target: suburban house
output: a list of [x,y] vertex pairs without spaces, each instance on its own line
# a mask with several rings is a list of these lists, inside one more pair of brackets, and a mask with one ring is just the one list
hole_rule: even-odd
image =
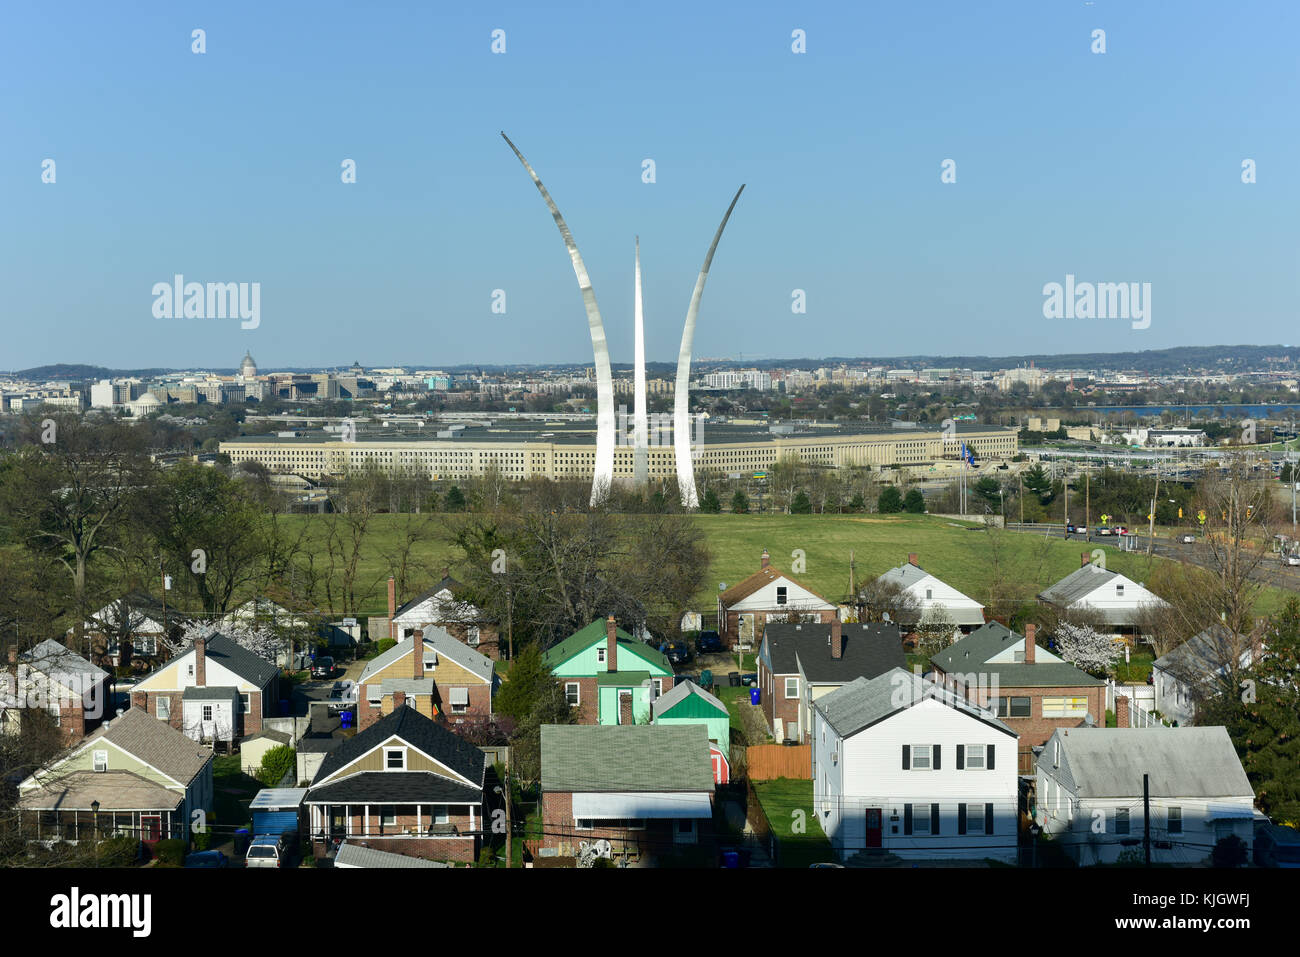
[[444,629],[434,626],[426,630],[416,629],[412,637],[403,640],[369,662],[358,680],[357,719],[359,729],[364,730],[384,716],[407,705],[430,719],[445,715],[450,723],[463,723],[469,719],[491,718],[493,697],[497,681],[492,661],[456,639]]
[[164,838],[188,839],[193,824],[213,809],[213,753],[163,722],[154,720],[141,711],[130,709],[104,723],[70,752],[28,777],[17,787],[21,829],[28,839],[43,841],[76,841],[97,831],[103,838],[118,835],[137,836],[148,844]]
[[492,660],[500,659],[502,653],[499,623],[488,614],[466,600],[456,597],[463,589],[462,584],[450,576],[448,569],[444,569],[442,579],[426,591],[397,608],[390,608],[393,638],[400,640],[410,638],[416,630],[428,631],[431,626],[442,628],[458,640]]
[[52,716],[62,732],[65,746],[74,744],[105,717],[110,706],[109,674],[53,639],[46,639],[20,655],[13,644],[8,651],[9,670],[12,676],[12,700],[0,703],[0,731],[18,731],[24,708],[42,708]]
[[316,857],[323,856],[345,839],[352,844],[434,860],[475,861],[485,824],[482,811],[487,763],[484,752],[411,707],[398,707],[326,754],[304,800],[310,816],[310,832]]
[[1168,728],[1064,728],[1054,733],[1037,759],[1036,823],[1081,865],[1115,862],[1124,851],[1141,854],[1144,830],[1144,776],[1148,783],[1152,863],[1191,864],[1204,861],[1219,840],[1234,834],[1250,849],[1254,838],[1254,794],[1225,727]]
[[837,606],[771,567],[766,548],[761,557],[759,570],[741,582],[722,591],[718,598],[718,633],[726,648],[739,646],[756,647],[761,640],[767,621],[828,623],[839,616]]
[[699,724],[705,726],[708,737],[715,784],[724,784],[730,781],[730,714],[725,704],[711,693],[687,679],[679,682],[670,690],[652,702],[652,724],[665,726]]
[[1216,680],[1237,670],[1250,667],[1261,650],[1254,639],[1236,634],[1221,624],[1215,624],[1191,638],[1154,662],[1152,668],[1156,710],[1166,719],[1183,726],[1193,723],[1198,702],[1216,692]]
[[296,633],[303,640],[309,639],[312,626],[311,620],[298,615],[267,597],[252,598],[238,606],[221,619],[222,627],[246,626],[269,629],[283,637],[280,649],[276,654],[275,664],[282,668],[291,668],[293,664],[293,637]]
[[1018,780],[1014,758],[1017,748],[1016,733],[1003,722],[951,692],[899,667],[870,679],[861,677],[814,702],[812,765],[816,813],[840,860],[862,852],[890,852],[903,859],[945,859],[1017,861]]
[[90,639],[92,658],[101,665],[121,667],[134,666],[139,670],[145,670],[166,660],[167,650],[161,639],[177,640],[190,618],[143,592],[131,592],[97,610],[84,625],[85,632]]
[[609,725],[648,723],[651,718],[651,701],[674,686],[674,671],[665,655],[617,627],[614,617],[610,616],[605,620],[596,620],[545,652],[542,662],[562,684],[570,705],[576,710],[578,723]]
[[544,725],[541,729],[541,807],[543,830],[537,857],[577,857],[586,845],[609,841],[609,855],[641,860],[671,854],[674,850],[712,841],[714,777],[705,725],[688,724],[679,726],[651,725],[602,726],[582,725]]
[[218,633],[206,638],[196,639],[163,666],[146,676],[131,689],[131,707],[145,712],[181,731],[195,740],[226,745],[263,729],[263,718],[274,715],[278,700],[278,667]]
[[949,585],[920,567],[917,553],[909,553],[907,563],[887,571],[876,580],[880,583],[895,586],[915,604],[915,620],[899,623],[913,628],[921,622],[939,617],[952,623],[954,630],[965,634],[985,624],[984,606]]
[[965,695],[968,700],[992,711],[1017,732],[1023,753],[1020,771],[1033,775],[1032,749],[1041,745],[1059,728],[1105,727],[1106,684],[1036,644],[1036,625],[1027,623],[1024,636],[993,620],[930,658],[936,682]]
[[756,663],[761,706],[774,738],[805,743],[812,728],[812,707],[815,700],[860,677],[873,678],[894,668],[904,667],[906,662],[898,626],[887,623],[841,623],[838,618],[826,623],[793,624],[773,622],[765,631]]
[[284,746],[293,747],[293,737],[285,731],[263,730],[247,736],[240,743],[240,764],[246,774],[255,778],[260,769],[265,755],[274,748]]
[[1052,607],[1062,614],[1085,619],[1104,629],[1108,628],[1118,638],[1125,637],[1130,640],[1141,628],[1144,615],[1151,606],[1166,604],[1163,600],[1139,584],[1118,573],[1092,563],[1089,553],[1081,553],[1081,567],[1039,594],[1039,601]]

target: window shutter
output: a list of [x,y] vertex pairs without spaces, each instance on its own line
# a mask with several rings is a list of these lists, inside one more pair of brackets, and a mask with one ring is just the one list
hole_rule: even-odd
[[965,766],[965,746],[960,744],[956,746],[956,770],[963,770]]
[[966,834],[967,826],[967,804],[963,803],[959,803],[958,808],[958,834],[962,835]]
[[995,745],[989,744],[986,751],[986,769],[991,770],[995,770]]
[[994,805],[991,803],[985,803],[985,831],[986,835],[992,836],[993,832],[993,809]]
[[931,805],[931,834],[937,836],[940,832],[940,807],[937,802]]
[[941,770],[941,745],[932,745],[932,768],[935,770]]
[[910,756],[910,745],[902,745],[902,770],[910,770],[911,763]]
[[904,804],[904,818],[903,831],[905,835],[911,835],[913,830],[912,823],[912,804]]

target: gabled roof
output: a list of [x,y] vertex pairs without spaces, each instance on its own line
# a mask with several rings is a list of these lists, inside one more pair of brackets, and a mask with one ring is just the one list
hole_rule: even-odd
[[544,792],[626,792],[713,791],[714,783],[707,730],[704,724],[678,725],[544,725],[541,729],[541,785]]
[[[84,676],[92,683],[107,677],[108,673],[53,639],[48,639],[41,642],[19,656],[19,660],[29,665],[32,669],[54,677],[75,675]],[[81,690],[88,691],[89,687]]]
[[[432,650],[450,659],[489,683],[493,680],[493,664],[490,659],[456,639],[442,627],[432,626],[423,630],[423,640],[425,651]],[[414,646],[414,637],[399,642],[380,655],[368,662],[358,682],[363,683],[370,677],[412,653]]]
[[995,680],[1000,688],[1044,687],[1089,687],[1103,685],[1104,681],[1090,675],[1068,662],[1063,661],[1040,647],[1035,648],[1035,663],[1015,662],[990,662],[992,658],[1023,641],[1025,637],[993,620],[932,657],[931,662],[947,675],[961,675],[979,671],[982,679]]
[[476,607],[469,604],[455,599],[456,592],[463,587],[462,583],[447,574],[444,577],[427,590],[408,601],[396,609],[393,618],[397,619],[437,596],[442,590],[447,590],[457,602],[467,608],[473,608],[478,611]]
[[321,781],[378,747],[394,736],[482,788],[486,769],[486,758],[484,752],[411,707],[404,706],[396,709],[330,752],[321,764],[315,779]]
[[887,571],[876,580],[883,582],[896,584],[903,590],[919,583],[930,575],[918,566],[909,562]]
[[795,581],[770,565],[760,569],[744,580],[732,586],[720,594],[719,600],[723,607],[729,607],[743,600],[768,585],[779,580],[787,580],[826,603],[825,598],[804,584]]
[[1229,664],[1232,658],[1248,650],[1251,642],[1235,634],[1223,624],[1216,623],[1176,647],[1153,663],[1153,667],[1165,671],[1177,671],[1181,675],[1202,674],[1208,676]]
[[140,591],[132,591],[122,597],[107,604],[94,613],[92,617],[103,616],[112,616],[115,620],[124,602],[130,613],[142,615],[161,623],[165,617],[168,623],[184,624],[191,617],[173,608],[167,607],[147,593]]
[[922,701],[933,699],[1016,738],[1017,733],[996,718],[952,692],[901,668],[895,668],[871,679],[859,678],[814,701],[813,705],[841,737],[848,737]]
[[447,868],[454,865],[446,862],[438,862],[401,854],[376,849],[344,841],[338,849],[334,858],[334,866],[346,868],[420,869],[427,868]]
[[898,626],[885,623],[841,623],[842,655],[838,660],[831,657],[830,640],[832,625],[828,623],[770,623],[763,629],[773,675],[797,674],[801,667],[807,680],[816,683],[842,683],[861,677],[873,678],[893,668],[904,666],[906,662]]
[[722,701],[687,678],[675,684],[673,688],[652,702],[652,711],[655,718],[665,716],[688,698],[697,698],[719,712],[719,717],[729,717],[729,711]]
[[1040,593],[1039,597],[1049,602],[1063,607],[1072,604],[1090,594],[1098,588],[1122,576],[1115,572],[1089,563],[1079,568]]
[[[606,619],[598,619],[549,649],[543,655],[543,663],[548,669],[553,670],[607,637]],[[637,639],[620,628],[616,628],[619,656],[626,650],[643,660],[659,666],[669,672],[673,670],[671,664],[665,655],[650,645]],[[623,664],[620,656],[618,663]]]
[[151,716],[142,710],[131,708],[102,726],[83,741],[77,752],[94,746],[97,741],[105,740],[184,785],[188,785],[213,758],[213,752],[194,741],[165,722]]
[[1059,778],[1062,768],[1055,766],[1055,744],[1060,743],[1061,759],[1076,794],[1081,797],[1142,797],[1144,773],[1149,776],[1150,795],[1162,798],[1254,797],[1253,790],[1225,728],[1217,726],[1176,728],[1075,728],[1056,731],[1038,757],[1038,765]]

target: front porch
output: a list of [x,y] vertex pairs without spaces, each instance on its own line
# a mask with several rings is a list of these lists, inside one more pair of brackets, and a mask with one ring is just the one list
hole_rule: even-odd
[[434,860],[474,861],[478,853],[483,825],[482,815],[475,805],[412,803],[359,804],[345,803],[309,802],[309,832],[317,858],[331,853],[345,841]]

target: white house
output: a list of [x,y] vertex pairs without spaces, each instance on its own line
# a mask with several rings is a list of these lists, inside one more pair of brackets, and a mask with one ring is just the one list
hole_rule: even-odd
[[873,679],[860,678],[813,702],[812,767],[817,815],[840,859],[864,850],[885,850],[905,859],[993,859],[1014,864],[1017,856],[1017,734],[997,718],[946,690],[898,667]]
[[1191,638],[1154,662],[1152,675],[1155,694],[1155,708],[1163,717],[1180,725],[1191,724],[1195,716],[1197,702],[1207,694],[1213,694],[1215,679],[1229,673],[1232,660],[1236,659],[1238,668],[1249,668],[1256,654],[1255,644],[1251,639],[1235,634],[1224,626],[1216,624]]
[[1063,612],[1089,615],[1113,629],[1116,635],[1139,628],[1143,616],[1149,607],[1168,604],[1145,587],[1123,575],[1091,563],[1089,554],[1083,553],[1081,567],[1039,594],[1039,599]]
[[909,553],[907,563],[892,569],[880,576],[878,582],[896,585],[915,602],[920,615],[920,620],[927,620],[940,611],[959,629],[966,632],[983,625],[985,621],[982,605],[920,567],[917,553]]
[[1182,728],[1151,727],[1138,729],[1077,728],[1056,730],[1037,760],[1036,821],[1081,865],[1115,862],[1126,849],[1142,850],[1144,774],[1148,782],[1153,863],[1192,864],[1204,861],[1221,838],[1236,834],[1249,848],[1253,845],[1254,793],[1224,727]]
[[766,624],[769,620],[785,622],[828,623],[839,616],[837,606],[770,565],[767,549],[761,555],[759,570],[742,581],[720,592],[717,607],[719,636],[727,647],[756,647],[761,640]]

